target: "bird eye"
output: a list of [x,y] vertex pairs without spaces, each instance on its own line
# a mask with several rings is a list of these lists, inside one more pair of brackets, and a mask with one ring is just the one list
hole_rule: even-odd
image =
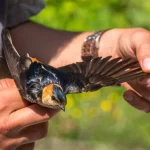
[[53,99],[51,100],[56,100],[56,97],[54,96],[50,97]]

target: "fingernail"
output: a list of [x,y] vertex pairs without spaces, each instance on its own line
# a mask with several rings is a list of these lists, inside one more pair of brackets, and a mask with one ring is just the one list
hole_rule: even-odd
[[134,99],[133,95],[128,93],[129,94],[125,93],[127,94],[124,94],[124,98],[128,101],[130,102]]
[[143,66],[145,70],[150,70],[150,58],[145,58],[143,61]]

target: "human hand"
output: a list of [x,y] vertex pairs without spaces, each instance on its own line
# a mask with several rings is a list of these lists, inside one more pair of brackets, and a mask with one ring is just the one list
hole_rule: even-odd
[[21,98],[17,88],[16,87],[14,81],[11,79],[2,79],[4,80],[0,80],[0,130],[0,141],[1,145],[0,148],[2,150],[33,150],[34,148],[35,141],[45,137],[47,133],[48,129],[48,120],[52,118],[58,111],[56,110],[48,109],[35,104],[31,104]]
[[[128,57],[137,59],[138,60],[141,67],[144,72],[150,73],[150,32],[147,30],[140,28],[134,28],[130,29],[113,29],[109,31],[106,32],[102,37],[100,43],[100,49],[99,54],[103,56],[113,55],[111,56],[116,57],[120,56],[126,58]],[[145,112],[149,112],[150,110],[150,78],[148,75],[147,77],[140,79],[138,79],[128,83],[123,83],[123,86],[127,89],[124,94],[124,97],[127,102],[136,108],[140,110]],[[107,44],[104,43],[108,42],[107,43]]]

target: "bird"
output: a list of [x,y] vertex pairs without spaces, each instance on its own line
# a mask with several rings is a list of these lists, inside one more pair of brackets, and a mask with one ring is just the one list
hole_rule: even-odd
[[66,95],[69,94],[92,92],[96,91],[103,87],[110,86],[117,86],[124,82],[131,81],[131,80],[146,76],[147,74],[143,72],[137,60],[133,60],[130,58],[123,59],[120,57],[116,58],[112,58],[111,56],[104,57],[92,56],[82,56],[82,61],[74,63],[64,66],[58,68],[45,64],[44,64],[37,59],[33,57],[31,57],[28,53],[24,55],[20,55],[13,44],[9,30],[10,29],[3,29],[2,34],[3,50],[6,61],[12,77],[14,80],[23,99],[24,99],[32,103],[36,103],[44,107],[55,109],[60,109],[64,111],[67,104],[67,100]]

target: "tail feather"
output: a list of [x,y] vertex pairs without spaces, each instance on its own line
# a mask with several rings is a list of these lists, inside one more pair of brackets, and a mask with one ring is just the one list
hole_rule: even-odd
[[20,93],[21,93],[22,97],[28,100],[30,99],[29,95],[27,95],[26,91],[23,87],[23,78],[21,78],[21,76],[22,72],[21,72],[19,64],[20,62],[20,56],[16,49],[15,48],[12,42],[12,40],[8,29],[3,29],[2,34],[2,38],[3,46],[4,56],[6,60],[9,70],[17,86]]

